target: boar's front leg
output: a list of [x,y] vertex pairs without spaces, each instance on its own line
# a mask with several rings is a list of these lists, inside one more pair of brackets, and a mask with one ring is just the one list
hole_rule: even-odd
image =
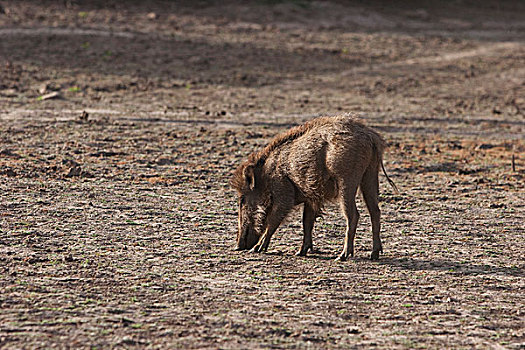
[[359,218],[359,212],[358,214],[355,198],[357,190],[357,186],[349,188],[342,189],[341,194],[341,207],[344,214],[346,218],[347,226],[343,249],[340,255],[336,260],[341,261],[345,261],[349,257],[354,255],[354,242],[357,225]]
[[273,234],[277,229],[278,225],[277,226],[269,227],[265,230],[265,232],[261,237],[257,244],[254,246],[250,252],[254,253],[258,253],[267,251],[271,238]]
[[272,236],[279,226],[284,218],[287,216],[294,206],[294,188],[292,184],[289,180],[284,180],[274,188],[275,192],[280,194],[278,198],[273,198],[273,203],[269,213],[266,219],[266,229],[256,245],[252,248],[251,252],[258,253],[267,250]]
[[279,210],[275,206],[269,215],[266,229],[256,245],[252,248],[251,253],[259,253],[267,250],[272,236],[275,232],[286,215],[287,211],[283,209]]
[[304,206],[303,215],[303,228],[304,232],[303,241],[300,251],[295,254],[298,256],[306,256],[308,251],[309,250],[313,250],[312,232],[313,228],[315,222],[316,214],[314,210],[311,205],[305,202]]

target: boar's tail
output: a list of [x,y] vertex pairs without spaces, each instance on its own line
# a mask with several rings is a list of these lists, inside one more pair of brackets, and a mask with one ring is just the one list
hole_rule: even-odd
[[395,191],[397,193],[399,193],[400,192],[395,183],[391,180],[386,171],[383,164],[382,157],[380,160],[381,167],[384,174],[388,182],[392,187]]
[[380,135],[376,134],[376,139],[372,138],[372,143],[374,150],[376,153],[383,172],[387,180],[390,185],[395,191],[396,193],[400,192],[398,188],[395,183],[391,180],[386,171],[383,162],[383,156],[382,158],[384,147],[385,149],[386,144],[385,142]]

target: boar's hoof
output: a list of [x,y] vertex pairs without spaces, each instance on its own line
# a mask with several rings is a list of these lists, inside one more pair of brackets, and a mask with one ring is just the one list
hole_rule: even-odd
[[302,246],[300,250],[301,251],[299,251],[294,255],[299,256],[306,256],[308,251],[313,251],[313,247],[312,246],[304,247]]
[[354,250],[353,248],[349,249],[349,251],[348,253],[345,247],[341,253],[337,259],[336,257],[336,261],[346,261],[349,257],[353,257],[354,255]]
[[253,247],[250,251],[250,253],[261,253],[263,250],[262,245],[257,245]]
[[304,250],[302,249],[295,254],[297,256],[306,256],[307,254],[307,250]]
[[379,258],[380,251],[378,250],[374,251],[371,254],[371,255],[370,259],[373,260],[378,260]]
[[347,258],[346,254],[342,253],[334,260],[336,261],[340,261],[342,262],[347,260]]

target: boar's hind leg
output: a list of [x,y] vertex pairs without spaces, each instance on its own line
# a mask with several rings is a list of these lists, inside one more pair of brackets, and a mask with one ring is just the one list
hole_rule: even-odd
[[304,232],[303,241],[300,251],[295,255],[300,256],[306,256],[308,251],[309,250],[313,250],[312,233],[313,228],[316,216],[315,212],[311,205],[305,202],[304,206],[303,215],[303,228]]
[[357,185],[352,187],[342,188],[341,191],[341,207],[344,214],[346,218],[347,226],[343,250],[339,256],[336,260],[343,261],[347,260],[347,258],[354,255],[354,241],[357,225],[359,218],[359,214],[357,210],[355,199],[356,194],[357,190]]
[[378,179],[378,169],[369,169],[365,173],[361,182],[361,191],[371,217],[373,240],[373,247],[371,255],[371,260],[376,260],[379,258],[379,254],[383,252],[380,236],[380,211],[378,203],[379,184]]

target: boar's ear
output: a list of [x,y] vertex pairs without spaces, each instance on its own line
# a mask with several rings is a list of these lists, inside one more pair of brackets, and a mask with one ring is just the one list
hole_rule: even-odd
[[251,191],[252,190],[255,188],[255,180],[254,167],[253,165],[249,165],[247,166],[246,166],[243,173],[246,183]]

